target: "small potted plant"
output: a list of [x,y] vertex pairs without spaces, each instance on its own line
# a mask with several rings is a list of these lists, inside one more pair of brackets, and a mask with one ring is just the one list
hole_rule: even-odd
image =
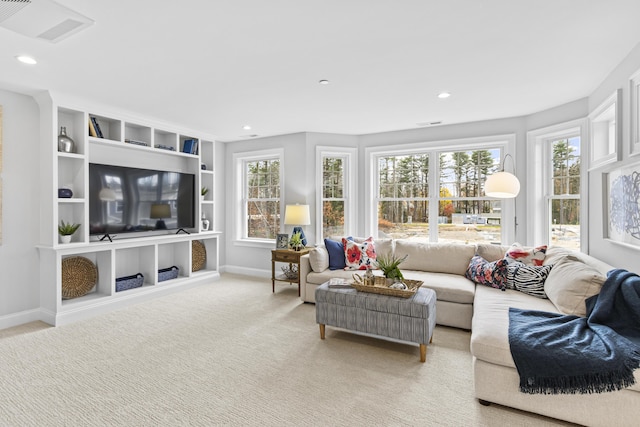
[[292,249],[296,251],[299,251],[303,246],[301,234],[300,232],[295,232],[297,233],[293,233],[290,239],[289,244]]
[[203,186],[202,188],[201,186],[201,199],[204,200],[204,198],[209,191],[209,189],[208,188]]
[[399,265],[407,259],[408,255],[403,256],[405,257],[400,258],[394,255],[390,255],[378,254],[377,258],[375,262],[382,272],[385,277],[391,282],[401,281],[405,279],[404,278],[402,273],[399,268]]
[[61,220],[61,224],[58,226],[58,230],[60,237],[61,243],[70,243],[72,236],[77,230],[80,226],[80,224],[67,223],[63,220]]

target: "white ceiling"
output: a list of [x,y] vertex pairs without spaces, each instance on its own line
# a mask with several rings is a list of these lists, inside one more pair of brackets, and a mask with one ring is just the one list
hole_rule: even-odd
[[[263,136],[305,131],[359,134],[414,128],[421,122],[442,121],[446,124],[525,115],[588,96],[640,40],[640,0],[330,0],[318,1],[296,0],[115,0],[111,1],[58,0],[62,4],[96,21],[94,25],[55,44],[30,38],[0,27],[0,87],[27,93],[47,89],[75,95],[215,135],[225,142],[251,134]],[[30,54],[40,62],[34,67],[16,62],[15,55]],[[443,90],[453,93],[449,99],[439,100],[436,95]],[[320,79],[330,79],[330,85],[318,85]],[[241,129],[246,123],[253,127],[249,131]]]

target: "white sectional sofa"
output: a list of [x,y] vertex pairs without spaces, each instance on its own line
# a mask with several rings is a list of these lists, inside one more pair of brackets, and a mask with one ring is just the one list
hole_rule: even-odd
[[[566,249],[553,247],[548,248],[544,264],[554,264],[543,287],[551,299],[542,299],[511,289],[504,291],[475,283],[464,276],[472,256],[479,254],[489,262],[503,258],[508,247],[486,244],[437,243],[433,244],[404,240],[379,239],[374,241],[377,253],[394,253],[400,256],[408,253],[408,259],[400,265],[404,278],[424,281],[423,285],[436,291],[436,324],[471,330],[471,352],[473,356],[475,395],[482,404],[495,403],[584,425],[605,426],[637,425],[640,419],[640,376],[636,370],[637,385],[624,390],[600,394],[550,395],[520,393],[519,376],[511,355],[508,337],[509,307],[538,310],[568,314],[585,315],[584,300],[590,296],[598,293],[608,271],[613,267],[590,256]],[[354,271],[328,269],[328,254],[323,245],[301,258],[301,300],[313,303],[316,287],[335,276],[350,280]]]

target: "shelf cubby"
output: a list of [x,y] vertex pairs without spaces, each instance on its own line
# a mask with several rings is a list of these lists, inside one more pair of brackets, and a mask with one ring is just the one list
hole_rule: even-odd
[[217,238],[203,238],[201,240],[205,247],[206,251],[206,258],[205,267],[199,271],[204,273],[218,270],[218,264],[217,266],[218,258],[219,242]]
[[114,279],[114,284],[116,278],[134,275],[140,273],[144,276],[143,286],[153,285],[156,284],[157,273],[156,262],[156,249],[154,245],[126,248],[120,248],[115,250],[115,266],[116,276]]
[[112,276],[112,254],[110,250],[104,250],[106,251],[84,252],[77,255],[70,255],[61,257],[61,260],[75,256],[81,256],[90,260],[95,264],[98,272],[97,282],[95,287],[83,296],[71,299],[61,299],[62,306],[76,305],[93,301],[99,298],[103,298],[111,296],[114,288],[112,284],[114,280]]
[[158,244],[158,269],[168,268],[174,266],[179,268],[178,278],[183,277],[187,277],[191,269],[191,261],[189,255],[189,248],[190,242],[186,241],[180,242]]
[[88,115],[95,118],[99,126],[103,136],[102,139],[123,142],[122,133],[122,121],[117,119],[101,116],[94,114]]
[[143,143],[147,145],[145,146],[151,147],[152,135],[150,127],[146,126],[139,125],[127,122],[125,122],[124,129],[124,141],[127,142],[132,141],[136,143]]
[[154,129],[154,147],[159,148],[170,147],[174,150],[168,150],[171,151],[178,151],[178,144],[177,134],[173,132],[170,132],[158,129]]
[[[184,152],[184,145],[186,140],[190,140],[191,139],[196,140],[198,145],[194,154],[192,155],[197,155],[200,148],[200,142],[198,138],[181,134],[180,136],[179,134],[179,142],[178,151],[185,153]],[[189,154],[191,153],[187,153],[185,154]]]
[[56,236],[57,234],[57,226],[62,220],[66,223],[81,224],[77,231],[72,236],[71,243],[85,243],[85,218],[84,214],[85,210],[85,203],[83,199],[76,202],[64,202],[58,203],[58,223],[56,226]]
[[81,154],[81,155],[86,153],[84,141],[84,129],[86,129],[87,125],[85,121],[85,115],[83,112],[75,110],[63,108],[58,108],[58,121],[57,130],[58,134],[63,126],[66,130],[67,136],[73,140],[75,145],[74,153]]
[[58,154],[58,173],[57,188],[69,188],[73,193],[73,198],[85,198],[84,173],[84,156],[68,154]]

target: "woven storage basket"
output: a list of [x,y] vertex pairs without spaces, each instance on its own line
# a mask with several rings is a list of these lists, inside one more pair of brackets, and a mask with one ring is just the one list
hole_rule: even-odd
[[192,272],[198,271],[204,268],[206,261],[206,249],[203,243],[197,239],[192,242]]
[[85,257],[76,256],[66,258],[62,260],[62,299],[69,299],[79,297],[86,294],[96,285],[98,276],[97,268],[93,262]]
[[171,267],[158,270],[158,282],[174,279],[178,277],[179,269],[176,265]]
[[401,281],[407,286],[407,290],[394,289],[389,287],[385,277],[377,276],[375,278],[374,285],[366,285],[355,283],[350,283],[357,291],[373,293],[404,298],[409,298],[413,296],[422,285],[424,281],[405,279]]
[[144,277],[140,272],[135,275],[127,276],[116,278],[116,292],[118,292],[135,288],[142,286],[144,281]]

